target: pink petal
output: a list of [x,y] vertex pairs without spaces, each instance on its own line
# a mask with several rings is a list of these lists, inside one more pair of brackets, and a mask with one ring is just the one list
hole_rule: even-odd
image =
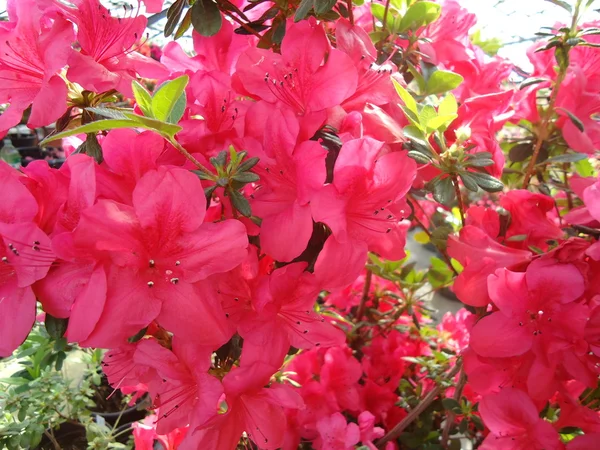
[[488,289],[491,299],[505,316],[512,316],[527,309],[529,297],[526,274],[519,272],[514,272],[504,269],[498,269],[495,274],[488,276]]
[[245,431],[250,437],[261,449],[270,450],[274,450],[280,448],[283,443],[284,434],[286,429],[286,420],[283,408],[279,405],[268,402],[269,396],[263,393],[256,395],[242,397],[243,407],[241,413],[244,417]]
[[325,161],[328,152],[318,142],[312,141],[305,141],[295,148],[293,157],[296,168],[297,186],[297,192],[298,200],[301,205],[305,205],[322,189],[326,179],[326,170]]
[[296,201],[280,213],[264,217],[261,226],[261,246],[263,251],[271,256],[277,261],[288,262],[300,255],[306,248],[313,230],[313,225],[310,206],[301,206]]
[[[65,337],[71,342],[79,342],[87,339],[98,322],[103,311],[106,299],[107,286],[106,283],[106,275],[103,266],[97,265],[93,271],[88,281],[78,295],[74,300]],[[57,285],[54,285],[55,290]]]
[[579,298],[585,292],[585,281],[580,271],[572,264],[562,264],[550,259],[537,259],[528,266],[526,274],[527,285],[532,296],[545,298],[549,302],[556,301],[564,304],[569,303]]
[[472,330],[470,338],[470,346],[479,356],[500,358],[520,355],[528,351],[532,345],[532,337],[525,327],[519,326],[517,318],[508,318],[498,311],[483,318],[476,323]]
[[5,357],[10,356],[15,349],[25,340],[31,329],[35,321],[36,309],[36,300],[31,288],[19,288],[14,280],[0,284],[0,357]]
[[146,131],[141,134],[129,129],[124,129],[120,130],[113,130],[108,133],[102,143],[103,154],[105,163],[115,172],[134,182],[139,180],[144,174],[156,168],[156,162],[158,158],[164,150],[164,141],[159,135],[150,131]]
[[517,389],[511,388],[504,388],[501,392],[485,395],[481,401],[479,409],[485,425],[489,428],[491,432],[498,436],[505,434],[515,434],[525,432],[527,428],[535,424],[541,420],[538,415],[538,412],[532,400],[523,392]]
[[590,186],[585,189],[583,193],[583,200],[590,214],[598,221],[600,221],[600,182],[596,182]]
[[161,166],[155,171],[148,172],[140,179],[133,193],[133,204],[142,227],[157,227],[160,233],[167,233],[171,230],[180,230],[187,232],[196,230],[202,222],[205,214],[206,206],[206,200],[204,195],[198,195],[198,192],[202,192],[202,186],[198,177],[189,171],[182,169]]
[[312,89],[309,95],[307,107],[314,111],[317,111],[338,105],[353,94],[356,89],[358,79],[358,75],[355,67],[351,59],[344,53],[335,49],[330,51],[327,61],[313,76],[311,82]]
[[308,74],[316,72],[323,60],[330,45],[322,25],[319,24],[315,21],[303,21],[296,23],[289,21],[287,28],[286,33],[281,46],[281,52],[286,62],[294,66]]
[[346,217],[346,209],[349,198],[340,194],[334,185],[331,184],[324,187],[314,198],[311,202],[312,215],[315,221],[325,223],[331,230],[336,239],[341,242],[347,242],[348,239],[347,230],[348,225]]
[[364,242],[351,240],[345,243],[341,243],[336,240],[334,236],[330,236],[327,240],[315,264],[315,276],[319,281],[324,289],[328,290],[345,287],[352,283],[359,275],[363,269],[367,259],[367,246]]
[[63,115],[67,108],[67,88],[63,79],[58,76],[54,76],[42,84],[41,89],[33,101],[31,113],[28,124],[31,128],[35,128],[51,124]]
[[0,161],[0,192],[4,193],[3,199],[0,203],[0,222],[11,223],[15,223],[32,221],[38,211],[38,206],[34,197],[20,181],[21,174],[3,161]]

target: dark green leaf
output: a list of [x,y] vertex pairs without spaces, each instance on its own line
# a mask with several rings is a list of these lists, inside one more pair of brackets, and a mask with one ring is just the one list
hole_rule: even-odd
[[434,199],[438,202],[445,205],[449,205],[455,197],[454,188],[450,177],[445,177],[447,178],[438,179],[434,181],[432,179],[433,189],[432,187],[433,195]]
[[128,342],[131,343],[135,343],[142,339],[145,335],[148,329],[148,327],[145,327],[139,331],[134,335],[129,338],[128,337]]
[[99,143],[96,137],[95,133],[88,133],[85,140],[77,149],[74,153],[78,153],[85,154],[95,159],[99,163],[103,162],[103,157],[102,148]]
[[59,371],[63,369],[62,368],[63,364],[66,359],[67,355],[64,351],[60,351],[62,352],[57,353],[57,355],[55,363],[55,370]]
[[245,172],[253,168],[260,160],[258,157],[251,157],[241,163],[239,167],[237,169],[238,172]]
[[314,9],[316,13],[316,14],[321,15],[326,13],[332,9],[335,5],[337,2],[337,0],[314,0]]
[[497,192],[501,191],[505,187],[501,181],[486,173],[471,172],[472,177],[474,177],[475,181],[480,188],[488,192]]
[[204,189],[205,197],[206,195],[207,200],[210,200],[212,196],[212,195],[218,186],[216,185],[217,184],[213,185]]
[[453,230],[450,226],[440,226],[436,228],[431,232],[431,241],[436,247],[442,251],[446,249],[449,235],[451,234]]
[[462,412],[462,409],[458,401],[452,398],[443,398],[442,403],[443,407],[448,411],[450,411],[458,414]]
[[584,126],[580,119],[577,117],[572,113],[566,109],[561,107],[557,107],[556,110],[564,112],[568,116],[571,121],[580,132],[584,132]]
[[542,163],[544,164],[551,163],[571,163],[580,161],[586,159],[588,155],[581,153],[564,153],[566,154],[556,156],[548,159]]
[[294,22],[298,22],[304,19],[308,14],[313,7],[314,5],[314,0],[302,0],[294,16]]
[[519,85],[519,90],[521,90],[525,88],[526,87],[548,81],[547,79],[543,78],[529,78],[525,80]]
[[181,23],[174,36],[174,40],[176,40],[183,36],[185,34],[192,24],[191,19],[192,11],[190,8],[186,13]]
[[54,339],[58,339],[63,337],[66,331],[68,324],[68,319],[64,318],[57,318],[53,316],[46,312],[45,320],[44,324],[47,331],[50,336]]
[[220,30],[222,23],[222,16],[216,3],[212,0],[198,0],[192,7],[191,21],[194,28],[200,35],[207,37],[213,36]]
[[277,44],[281,44],[286,33],[286,25],[287,21],[284,19],[280,20],[275,20],[273,23],[273,31],[272,42]]
[[485,167],[490,166],[495,164],[493,160],[492,159],[478,158],[475,158],[468,160],[468,164],[473,167]]
[[572,9],[571,5],[567,2],[562,0],[545,0],[564,9],[570,13],[572,13]]
[[186,5],[187,1],[185,0],[176,0],[167,11],[167,22],[165,26],[164,32],[164,36],[168,37],[172,34],[176,27],[180,19],[182,13]]
[[470,172],[461,172],[459,175],[465,187],[469,190],[473,192],[477,192],[479,190],[478,185],[476,181],[472,176]]
[[417,162],[423,164],[427,164],[431,162],[431,158],[430,158],[423,153],[415,150],[410,150],[412,151],[408,151],[408,156],[413,159]]
[[[269,29],[270,27],[261,23],[254,22],[250,22],[246,24],[246,28],[247,27],[257,32],[260,32]],[[241,35],[252,35],[253,33],[244,27],[239,27],[234,30],[235,33]]]
[[532,143],[521,143],[517,144],[511,148],[508,155],[510,160],[513,162],[522,162],[526,160],[532,156],[533,152],[533,147]]
[[216,175],[209,175],[204,172],[205,171],[196,170],[192,170],[192,172],[196,174],[201,180],[204,180],[215,181],[216,177]]
[[260,178],[257,174],[250,172],[240,172],[231,177],[233,178],[232,179],[242,183],[250,183],[258,181]]
[[244,216],[249,217],[252,215],[250,205],[247,199],[239,191],[233,191],[229,190],[228,194],[231,200],[232,206]]

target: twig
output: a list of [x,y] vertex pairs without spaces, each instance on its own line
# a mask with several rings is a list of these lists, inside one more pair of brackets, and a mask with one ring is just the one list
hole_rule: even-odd
[[184,148],[174,138],[170,137],[168,140],[183,156],[191,162],[201,171],[207,175],[214,177],[214,173],[213,173],[203,165]]
[[[383,448],[387,442],[397,439],[408,426],[418,418],[420,414],[428,408],[443,390],[442,386],[436,385],[420,402],[415,408],[410,411],[408,415],[391,430],[377,442],[376,446],[379,449]],[[461,369],[462,365],[462,361],[458,360],[452,370],[448,373],[447,378],[452,379]]]
[[366,309],[366,302],[368,301],[372,278],[372,271],[367,269],[367,272],[362,295],[359,307],[356,314],[356,322],[360,322],[361,319]]
[[[448,448],[447,447],[448,440],[451,427],[454,422],[456,415],[454,411],[449,411],[447,415],[446,422],[443,431],[441,440],[441,444],[444,448]],[[463,391],[467,381],[467,377],[464,370],[464,367],[461,367],[458,383],[457,383],[453,397],[455,401],[459,402],[462,396]]]
[[456,196],[460,213],[461,223],[463,228],[465,225],[465,209],[461,193],[457,175],[452,175],[452,183],[453,183]]
[[385,8],[383,17],[382,32],[386,31],[387,27],[387,18],[389,10],[390,2],[390,0],[386,0]]
[[[414,221],[420,226],[427,235],[431,241],[433,241],[433,237],[431,232],[429,230],[418,218],[414,213],[415,209],[413,202],[417,204],[423,213],[425,214],[424,210],[420,206],[416,200],[409,195],[407,198],[408,203],[411,207],[413,212],[412,216]],[[454,268],[448,255],[445,251],[441,249],[436,246],[450,270],[457,276],[459,275],[456,269]]]
[[254,35],[260,39],[262,39],[262,36],[255,30],[236,16],[229,12],[229,11],[222,9],[221,11],[236,22],[243,28],[250,33]]
[[61,447],[57,440],[55,438],[52,432],[49,433],[48,430],[44,430],[44,433],[46,436],[51,442],[56,450],[61,450]]
[[354,23],[353,8],[353,4],[352,0],[346,0],[348,12],[349,20],[351,25],[353,26],[355,22]]

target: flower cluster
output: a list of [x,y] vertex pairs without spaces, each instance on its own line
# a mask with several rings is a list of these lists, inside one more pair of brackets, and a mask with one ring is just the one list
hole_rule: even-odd
[[[193,24],[194,55],[189,55],[174,41],[144,57],[146,18],[137,10],[109,11],[97,0],[8,0],[9,21],[0,23],[0,103],[10,104],[0,118],[0,135],[16,124],[30,107],[29,127],[57,124],[56,139],[80,134],[80,142],[59,170],[37,160],[18,171],[0,161],[0,357],[9,356],[28,336],[39,304],[49,318],[64,324],[64,338],[81,346],[107,349],[102,366],[110,384],[124,393],[151,398],[153,414],[133,430],[137,447],[193,449],[235,449],[241,439],[261,449],[351,449],[360,444],[368,448],[446,448],[466,437],[484,449],[587,449],[599,431],[600,299],[600,183],[590,159],[600,143],[596,114],[600,112],[597,39],[600,29],[578,21],[584,7],[577,0],[571,27],[556,26],[541,52],[530,51],[533,73],[517,88],[512,78],[519,72],[505,59],[488,54],[470,38],[477,19],[455,0],[372,3],[293,1],[283,6],[269,2],[177,0],[169,10],[167,29],[172,33],[184,9],[190,7],[177,35]],[[423,300],[430,290],[451,289],[468,308],[435,324]],[[408,229],[419,226],[438,253],[427,270],[417,270],[405,251]],[[160,11],[163,2],[144,0],[147,11]],[[118,100],[131,99],[133,111]]]

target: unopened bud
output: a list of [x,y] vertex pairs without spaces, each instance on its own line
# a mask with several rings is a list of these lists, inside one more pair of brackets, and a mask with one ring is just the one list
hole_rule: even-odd
[[462,143],[470,139],[471,135],[471,129],[470,127],[465,125],[458,128],[455,131],[456,138],[458,143]]

